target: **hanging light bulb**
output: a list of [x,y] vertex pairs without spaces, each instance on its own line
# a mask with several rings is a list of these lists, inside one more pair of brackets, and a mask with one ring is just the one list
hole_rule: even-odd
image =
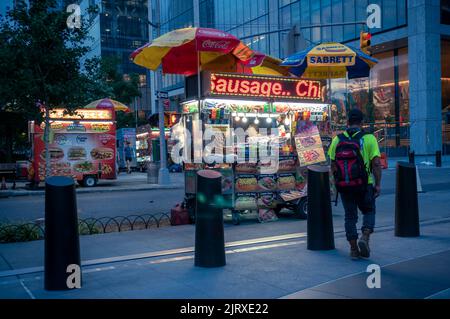
[[240,121],[240,117],[239,116],[235,116],[235,118],[234,118],[236,122]]
[[242,122],[245,123],[247,123],[248,120],[246,116],[244,115],[243,119],[242,117]]
[[259,124],[260,121],[259,120],[257,116],[256,115],[254,122],[254,124]]
[[267,117],[266,121],[267,123],[271,123],[272,122],[272,118],[271,117]]

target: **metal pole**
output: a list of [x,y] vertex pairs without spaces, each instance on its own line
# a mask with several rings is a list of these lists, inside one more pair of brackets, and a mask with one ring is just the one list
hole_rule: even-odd
[[[160,167],[159,172],[158,181],[160,185],[165,185],[170,184],[170,176],[167,167],[166,140],[165,142],[164,111],[162,102],[160,98],[158,98],[158,104],[157,102],[158,110],[159,123],[160,139]],[[158,28],[156,28],[157,32],[157,38],[161,35],[160,4],[160,0],[156,0],[156,19]],[[156,83],[157,85],[157,91],[162,90],[162,72],[161,67],[155,74],[157,79]]]

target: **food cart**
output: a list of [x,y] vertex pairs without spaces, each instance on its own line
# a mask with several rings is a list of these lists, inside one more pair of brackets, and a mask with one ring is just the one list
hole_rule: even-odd
[[192,215],[195,219],[196,172],[201,169],[210,169],[219,170],[223,176],[222,183],[223,207],[236,225],[247,214],[254,214],[261,222],[276,219],[283,208],[289,208],[297,218],[306,218],[307,209],[306,174],[306,166],[312,164],[326,162],[321,136],[328,138],[331,134],[329,118],[329,105],[323,102],[324,82],[311,80],[282,77],[204,72],[201,77],[201,98],[198,102],[195,85],[197,79],[186,78],[186,101],[182,103],[183,115],[179,123],[185,128],[186,135],[183,149],[178,153],[183,155],[186,199]]
[[[51,166],[51,175],[66,176],[71,176],[83,186],[91,187],[96,185],[99,179],[116,179],[116,133],[115,114],[113,109],[78,109],[71,115],[64,109],[55,109],[50,111],[50,142],[49,147]],[[33,122],[30,126],[33,144],[33,158],[34,182],[44,181],[46,173],[46,155],[44,139],[45,120],[39,126]]]
[[[148,162],[158,162],[160,159],[160,153],[159,140],[160,132],[159,128],[153,128],[148,124],[138,127],[136,137],[136,154],[137,166],[140,171],[146,171]],[[170,133],[170,129],[165,127],[165,137],[167,142],[169,141]],[[171,144],[168,142],[167,147],[170,151]]]

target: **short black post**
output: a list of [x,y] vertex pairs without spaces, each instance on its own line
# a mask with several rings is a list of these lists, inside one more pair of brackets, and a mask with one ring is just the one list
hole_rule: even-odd
[[416,152],[412,151],[411,152],[410,151],[408,155],[409,159],[409,163],[414,164],[415,162],[415,153]]
[[195,230],[195,266],[204,267],[220,267],[226,265],[225,254],[224,233],[222,203],[222,176],[219,172],[211,170],[201,170],[197,172],[197,186]]
[[397,162],[396,183],[395,214],[395,236],[402,237],[415,237],[420,235],[417,187],[416,168],[414,164],[403,162]]
[[329,166],[324,166],[313,165],[308,167],[308,182],[307,186],[308,200],[307,236],[307,248],[310,250],[330,250],[335,248],[334,237],[330,192],[329,177]]
[[68,265],[76,265],[81,267],[80,260],[80,253],[75,185],[73,179],[65,176],[53,176],[46,179],[45,196],[45,250],[44,273],[44,284],[46,290],[67,290],[72,288],[67,286],[67,279],[73,273],[68,271]]
[[441,167],[442,165],[442,152],[440,151],[436,151],[436,167]]

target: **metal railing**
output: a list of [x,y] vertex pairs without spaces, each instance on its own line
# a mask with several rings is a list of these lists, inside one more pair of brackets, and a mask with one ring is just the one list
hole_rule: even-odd
[[[108,217],[79,219],[78,224],[79,235],[88,235],[127,231],[148,229],[153,227],[157,228],[165,226],[170,226],[170,214],[166,213],[161,213],[157,214],[150,214]],[[45,238],[45,229],[43,219],[36,222],[32,222],[12,224],[8,223],[0,224],[0,243],[6,243],[39,240]]]

